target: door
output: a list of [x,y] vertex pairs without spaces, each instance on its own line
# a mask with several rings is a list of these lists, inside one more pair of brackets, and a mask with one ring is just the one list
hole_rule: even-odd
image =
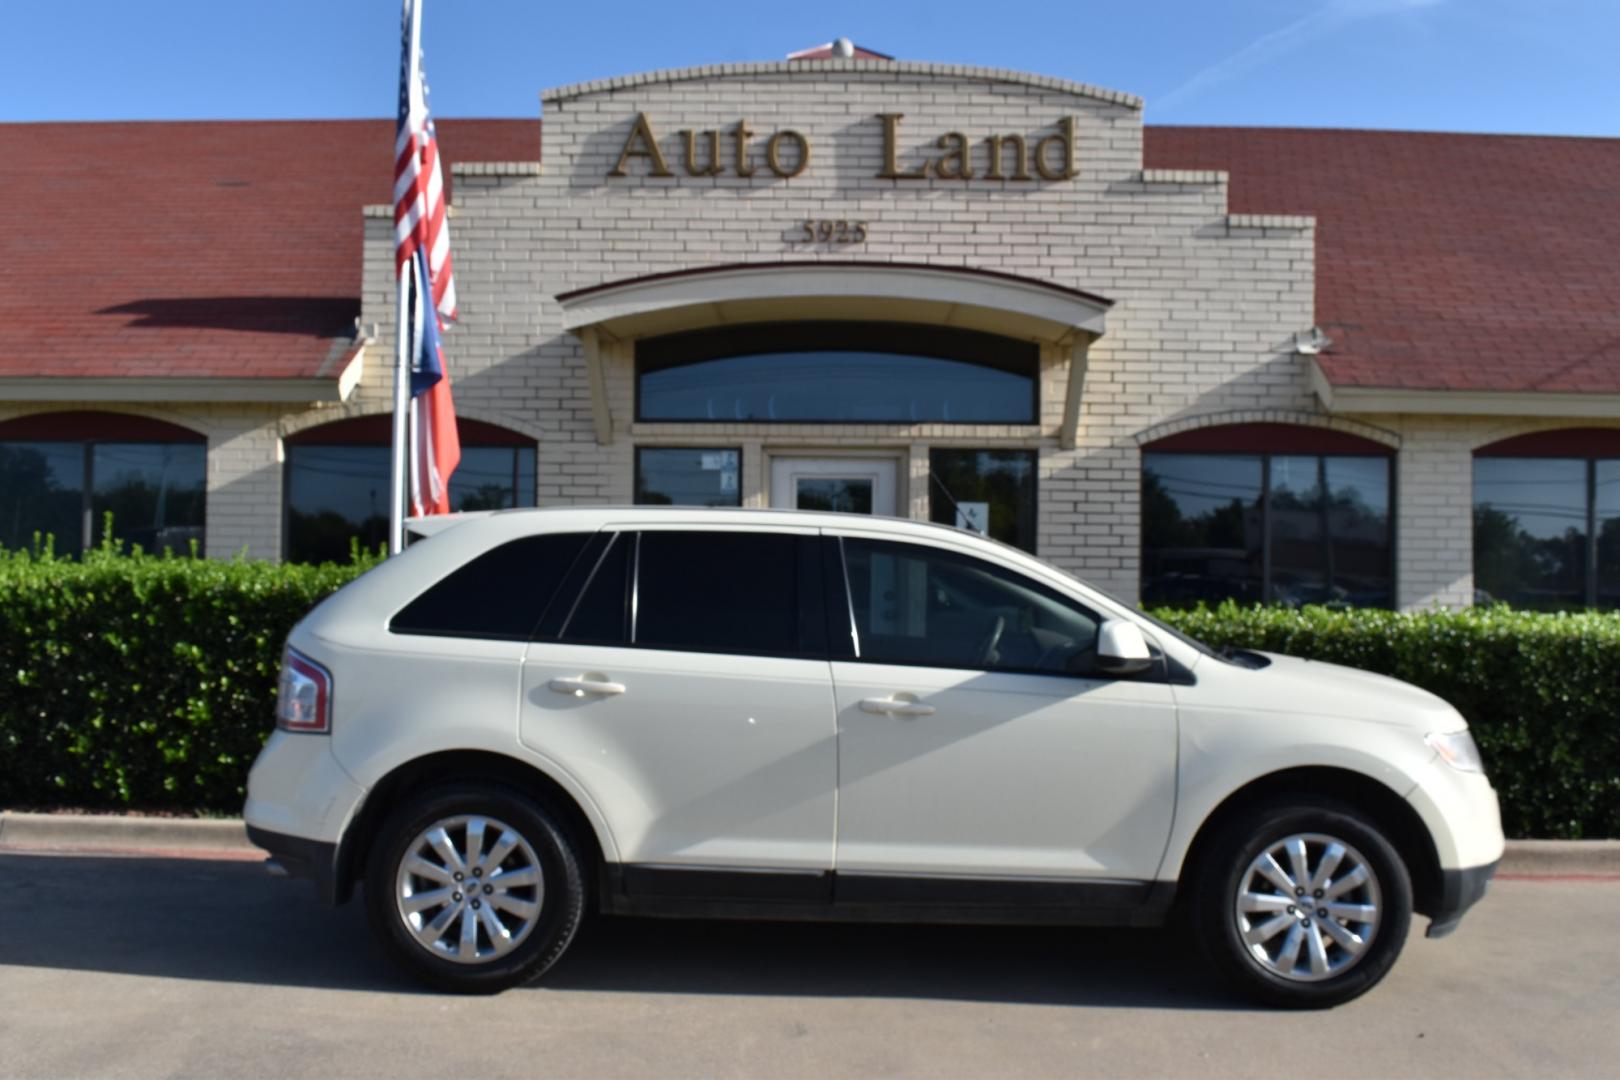
[[645,868],[740,868],[824,872],[832,867],[837,762],[817,537],[813,531],[764,533],[733,530],[652,529],[616,534],[552,639],[531,642],[524,663],[520,732],[523,743],[570,768],[608,820],[620,862]]
[[1147,881],[1153,879],[1168,837],[1174,806],[1177,742],[1174,704],[1168,683],[1147,679],[1102,677],[1094,668],[1098,616],[1047,586],[999,565],[947,548],[846,537],[842,542],[858,657],[832,663],[839,727],[838,873],[844,875],[954,875]]
[[772,461],[771,506],[777,508],[828,511],[894,516],[898,515],[897,480],[897,458],[774,457]]

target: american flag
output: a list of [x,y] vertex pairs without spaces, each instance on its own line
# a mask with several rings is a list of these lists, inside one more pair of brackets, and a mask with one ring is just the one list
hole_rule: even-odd
[[396,275],[410,274],[410,391],[414,405],[409,435],[410,473],[408,485],[412,515],[450,513],[449,479],[460,460],[460,447],[441,343],[441,319],[454,320],[456,312],[446,201],[435,130],[427,106],[419,52],[421,0],[404,0],[401,73],[395,179]]
[[436,133],[427,105],[427,89],[420,62],[420,0],[405,0],[403,9],[402,56],[397,134],[394,197],[397,275],[413,255],[425,252],[436,309],[443,320],[454,321],[457,315],[444,184]]

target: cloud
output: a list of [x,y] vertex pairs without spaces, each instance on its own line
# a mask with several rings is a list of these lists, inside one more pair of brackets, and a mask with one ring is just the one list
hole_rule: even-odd
[[1332,0],[1316,11],[1282,27],[1262,35],[1242,48],[1200,71],[1152,103],[1157,111],[1167,111],[1304,44],[1349,24],[1440,5],[1446,0]]

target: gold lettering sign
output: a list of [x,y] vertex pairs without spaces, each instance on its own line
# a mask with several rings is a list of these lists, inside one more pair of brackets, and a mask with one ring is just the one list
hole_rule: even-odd
[[[932,179],[969,182],[979,176],[992,181],[1032,182],[1036,177],[1051,182],[1070,180],[1077,176],[1077,122],[1074,116],[1065,117],[1030,146],[1031,137],[1021,133],[992,133],[982,138],[984,167],[981,173],[976,164],[975,142],[963,131],[948,131],[938,136],[918,160],[902,161],[901,138],[902,113],[877,114],[882,129],[883,151],[876,178],[900,181]],[[741,118],[729,131],[682,129],[678,133],[683,171],[692,177],[715,177],[729,171],[741,178],[753,177],[758,172],[752,153],[753,129]],[[644,159],[647,177],[674,178],[649,116],[637,113],[608,177],[626,177],[631,160]],[[800,176],[810,167],[813,146],[807,135],[787,127],[771,133],[765,141],[765,164],[772,176],[785,179]],[[722,148],[722,137],[730,137],[733,151],[728,157]]]

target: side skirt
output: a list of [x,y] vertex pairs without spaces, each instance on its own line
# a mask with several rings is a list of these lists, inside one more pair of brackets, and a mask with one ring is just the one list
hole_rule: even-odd
[[854,874],[832,872],[717,869],[610,864],[604,868],[601,908],[605,913],[652,917],[770,920],[1153,927],[1163,925],[1175,898],[1173,882],[1047,880]]

